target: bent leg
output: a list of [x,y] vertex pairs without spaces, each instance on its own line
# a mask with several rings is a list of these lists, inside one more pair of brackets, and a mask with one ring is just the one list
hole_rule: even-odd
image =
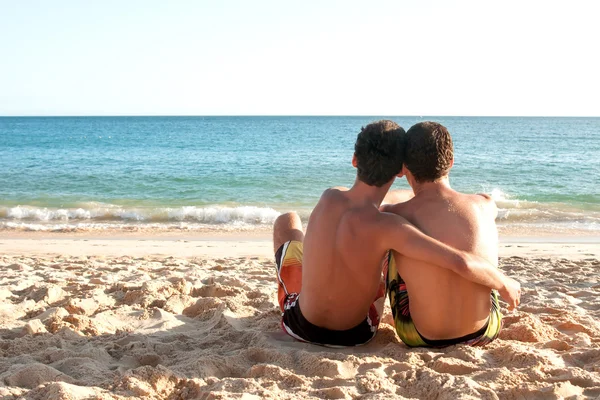
[[294,240],[296,241],[303,242],[304,236],[301,219],[296,212],[290,212],[281,215],[275,220],[273,231],[273,236],[274,252],[277,252],[280,247],[286,242]]
[[302,278],[303,241],[304,237],[301,221],[297,213],[291,212],[282,215],[277,218],[274,225],[273,238],[278,284],[278,302],[283,312],[287,301],[295,299],[301,290]]

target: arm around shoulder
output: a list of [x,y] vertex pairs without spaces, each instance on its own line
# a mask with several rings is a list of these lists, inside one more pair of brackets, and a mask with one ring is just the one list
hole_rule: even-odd
[[419,230],[405,219],[397,215],[391,214],[384,214],[385,219],[383,223],[384,237],[386,241],[386,246],[410,258],[428,263],[451,270],[466,279],[489,288],[501,290],[505,287],[505,275],[487,260],[481,257],[456,249],[428,236]]
[[395,251],[407,257],[426,262],[448,269],[460,274],[463,269],[467,267],[467,260],[464,253],[449,246],[433,238],[426,235],[404,218],[398,215],[390,213],[384,213],[383,228],[386,247]]

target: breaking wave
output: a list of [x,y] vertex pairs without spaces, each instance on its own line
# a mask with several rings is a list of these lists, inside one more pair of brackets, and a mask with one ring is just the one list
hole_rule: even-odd
[[[43,207],[27,205],[9,206],[0,206],[0,229],[55,231],[104,230],[106,229],[131,230],[147,229],[188,230],[200,229],[217,230],[241,229],[249,230],[270,228],[282,210],[272,208],[249,205],[230,206],[224,205],[168,207],[126,206],[95,202],[79,203],[76,207]],[[493,189],[490,193],[498,208],[497,224],[502,227],[531,227],[555,230],[572,229],[600,232],[600,206],[595,205],[578,207],[572,204],[535,202],[517,199],[498,189]],[[298,211],[303,221],[307,221],[311,210],[305,206]]]
[[175,207],[148,207],[144,208],[126,207],[102,204],[102,205],[93,204],[86,207],[70,208],[52,208],[28,206],[0,207],[0,219],[13,222],[36,222],[47,223],[56,222],[71,223],[113,221],[144,223],[192,222],[206,224],[231,224],[240,223],[252,225],[272,224],[280,213],[272,208],[251,206],[230,207],[220,206],[199,207],[193,206]]

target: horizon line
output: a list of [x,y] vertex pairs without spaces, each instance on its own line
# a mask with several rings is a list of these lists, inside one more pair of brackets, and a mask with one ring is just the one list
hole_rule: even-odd
[[504,115],[446,115],[426,114],[418,115],[400,114],[396,115],[390,114],[113,114],[96,114],[82,115],[73,114],[71,115],[65,114],[63,115],[0,115],[0,118],[94,118],[139,117],[233,117],[355,117],[359,118],[364,117],[415,117],[419,118],[430,117],[454,118],[452,117],[467,118],[600,118],[600,115]]

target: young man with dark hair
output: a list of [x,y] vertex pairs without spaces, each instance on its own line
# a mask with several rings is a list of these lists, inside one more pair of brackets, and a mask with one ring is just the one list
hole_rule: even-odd
[[[494,287],[455,273],[441,264],[433,263],[394,249],[389,258],[388,289],[396,330],[400,338],[409,346],[440,347],[461,343],[473,345],[483,345],[495,339],[502,327],[497,294],[489,289]],[[411,127],[406,135],[405,154],[402,173],[414,191],[414,197],[408,201],[381,208],[405,218],[424,233],[454,248],[480,256],[496,265],[498,240],[495,219],[497,212],[495,204],[489,196],[464,194],[454,191],[450,186],[448,175],[454,161],[452,138],[445,126],[432,122],[423,122]],[[511,308],[519,304],[520,288],[517,283],[508,281],[517,293],[515,304],[508,302]]]
[[276,253],[279,304],[282,311],[282,327],[288,334],[302,341],[331,346],[352,346],[366,343],[375,335],[383,308],[385,292],[382,274],[384,256],[390,248],[429,264],[440,266],[480,284],[502,290],[509,302],[516,302],[513,282],[485,260],[447,246],[423,234],[397,214],[379,212],[379,207],[395,178],[400,173],[402,162],[404,130],[393,121],[378,121],[362,129],[357,138],[352,164],[357,168],[357,177],[351,189],[329,189],[325,191],[311,214],[305,236],[299,216],[294,213],[283,214],[276,220],[274,228],[274,249]]

